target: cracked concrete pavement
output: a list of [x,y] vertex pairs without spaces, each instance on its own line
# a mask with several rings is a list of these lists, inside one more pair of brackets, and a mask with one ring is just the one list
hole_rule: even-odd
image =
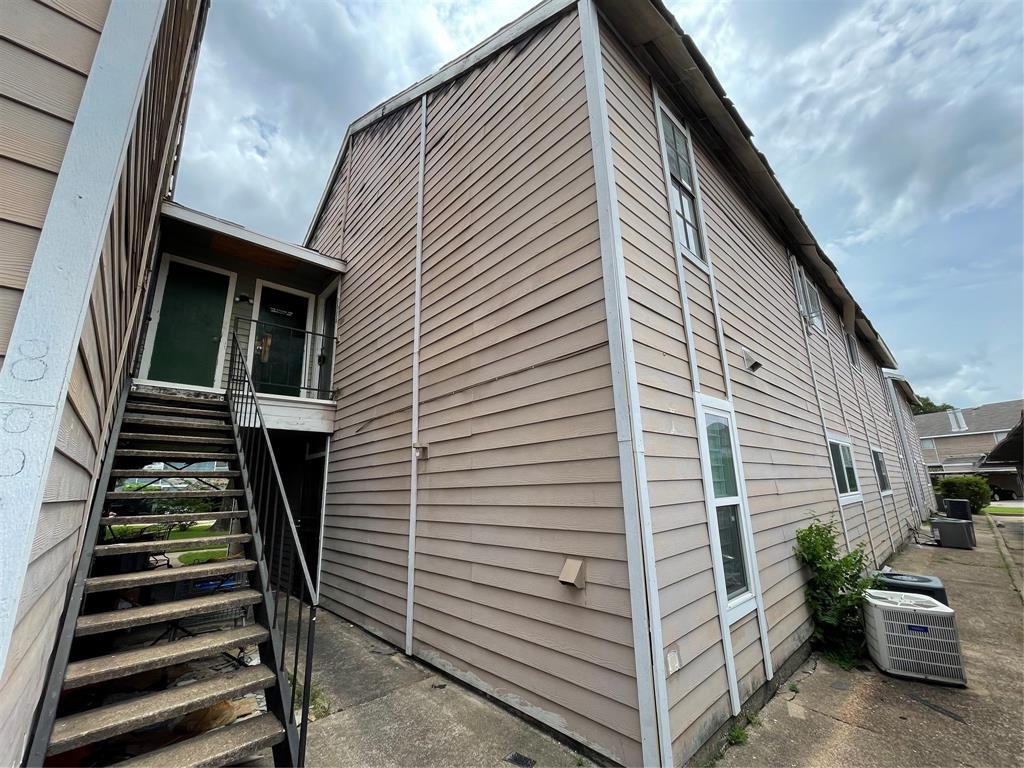
[[870,665],[848,672],[813,655],[791,678],[799,692],[791,692],[785,683],[761,712],[760,724],[748,726],[749,741],[745,745],[730,747],[717,764],[718,768],[836,766],[881,767],[956,766],[1024,766],[1024,604],[1010,577],[1010,568],[1019,566],[1019,560],[1008,565],[999,549],[1013,553],[1014,536],[1019,557],[1024,541],[1024,527],[997,528],[984,517],[975,517],[978,547],[972,551],[911,545],[889,563],[896,569],[939,576],[945,583],[952,607],[956,610],[968,682],[966,689],[886,676]]

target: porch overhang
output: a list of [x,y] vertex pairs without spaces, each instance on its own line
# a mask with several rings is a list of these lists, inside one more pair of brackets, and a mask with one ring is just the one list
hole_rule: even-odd
[[246,258],[264,262],[271,266],[285,266],[296,261],[309,266],[325,270],[333,276],[346,272],[346,262],[323,255],[314,250],[258,233],[240,225],[181,205],[172,201],[165,201],[160,209],[165,220],[191,226],[209,233],[211,249],[230,251],[246,250]]

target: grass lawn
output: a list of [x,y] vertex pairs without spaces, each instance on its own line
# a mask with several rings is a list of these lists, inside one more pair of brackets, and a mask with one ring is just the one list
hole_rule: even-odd
[[179,556],[179,560],[182,565],[195,565],[226,558],[227,552],[227,548],[187,552]]
[[983,513],[992,515],[1015,516],[1024,516],[1024,507],[992,506],[988,506],[982,510]]
[[[207,536],[226,535],[230,531],[213,529],[214,521],[205,522],[183,529],[177,529],[170,531],[167,538],[171,540],[185,539],[200,536]],[[139,533],[145,529],[158,527],[151,524],[124,524],[109,526],[110,534],[117,539],[123,539]]]

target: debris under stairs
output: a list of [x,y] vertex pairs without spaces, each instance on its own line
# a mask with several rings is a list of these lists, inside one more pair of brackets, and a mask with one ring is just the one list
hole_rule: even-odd
[[296,764],[294,698],[283,662],[280,635],[271,641],[276,613],[266,565],[259,555],[258,515],[249,513],[253,498],[239,453],[243,444],[224,396],[137,388],[129,394],[104,467],[105,499],[94,510],[86,545],[55,656],[50,684],[42,704],[28,764],[66,765],[207,766],[229,764],[273,746],[275,764]]

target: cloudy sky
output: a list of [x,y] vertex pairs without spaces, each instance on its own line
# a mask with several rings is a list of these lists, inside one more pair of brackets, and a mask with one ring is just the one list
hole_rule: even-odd
[[[797,205],[919,392],[961,406],[1020,397],[1024,391],[1024,190],[1024,25],[1021,2],[758,0],[726,2],[667,0],[683,27],[695,38]],[[301,242],[348,123],[385,98],[431,72],[531,6],[534,0],[354,0],[214,0],[203,43],[176,197],[180,202],[285,239]]]

